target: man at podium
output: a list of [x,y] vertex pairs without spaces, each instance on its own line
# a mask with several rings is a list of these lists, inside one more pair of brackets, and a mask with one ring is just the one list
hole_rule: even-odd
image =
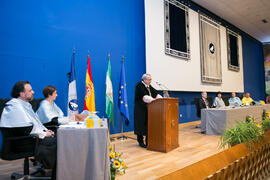
[[[151,84],[152,78],[150,74],[143,74],[142,79],[142,81],[141,81],[136,84],[135,91],[135,98],[134,119],[134,132],[137,136],[137,140],[140,146],[144,148],[148,147],[147,146],[147,137],[148,123],[147,104],[159,98],[163,98],[157,92],[157,90],[152,87]],[[144,144],[143,137],[144,135],[145,137],[145,142]]]

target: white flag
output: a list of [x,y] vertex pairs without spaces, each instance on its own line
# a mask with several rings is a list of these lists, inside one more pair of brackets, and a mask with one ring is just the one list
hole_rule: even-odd
[[76,86],[75,69],[75,52],[73,49],[73,53],[71,65],[71,72],[69,74],[69,84],[68,99],[68,103],[67,112],[68,116],[72,116],[73,115],[78,114],[78,108],[77,93]]

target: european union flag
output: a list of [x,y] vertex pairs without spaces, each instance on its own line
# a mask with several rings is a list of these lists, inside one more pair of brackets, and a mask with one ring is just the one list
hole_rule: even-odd
[[118,106],[120,110],[121,114],[121,115],[125,117],[125,124],[128,125],[129,125],[129,114],[128,109],[127,92],[126,86],[125,71],[124,62],[122,59],[122,64],[120,78],[119,91],[118,102]]

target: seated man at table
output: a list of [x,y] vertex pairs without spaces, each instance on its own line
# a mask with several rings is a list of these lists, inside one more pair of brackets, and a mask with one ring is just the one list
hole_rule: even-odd
[[254,104],[254,100],[250,97],[250,93],[246,93],[245,96],[244,98],[243,96],[242,103],[245,105],[253,105]]
[[242,102],[239,97],[237,97],[235,92],[232,92],[231,97],[230,99],[229,97],[229,102],[230,106],[239,106],[243,103]]
[[209,102],[209,100],[207,96],[207,92],[205,91],[204,90],[201,94],[201,98],[199,99],[197,112],[197,116],[200,117],[201,117],[201,109],[210,108],[210,103],[212,102]]
[[11,94],[13,98],[7,102],[2,114],[0,122],[0,127],[7,127],[11,128],[33,126],[32,130],[31,130],[30,134],[36,135],[40,140],[35,154],[36,160],[42,163],[45,169],[53,169],[52,175],[52,179],[55,179],[56,169],[56,138],[54,137],[54,133],[43,126],[35,112],[34,112],[30,103],[29,103],[33,98],[34,92],[29,82],[27,81],[18,81],[14,86],[12,90]]

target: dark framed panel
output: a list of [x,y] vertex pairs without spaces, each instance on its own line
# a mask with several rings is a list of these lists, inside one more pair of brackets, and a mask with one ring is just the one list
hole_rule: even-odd
[[227,36],[227,43],[228,61],[228,68],[229,70],[238,71],[240,70],[239,57],[239,48],[238,39],[239,35],[236,33],[227,28],[226,32]]
[[201,78],[203,83],[207,83],[220,84],[222,83],[222,73],[221,56],[220,31],[220,27],[219,23],[205,15],[201,13],[199,14],[200,32],[200,41],[201,69]]
[[177,0],[164,0],[165,18],[165,52],[166,54],[186,59],[190,59],[190,52],[189,31],[188,9],[188,8]]

